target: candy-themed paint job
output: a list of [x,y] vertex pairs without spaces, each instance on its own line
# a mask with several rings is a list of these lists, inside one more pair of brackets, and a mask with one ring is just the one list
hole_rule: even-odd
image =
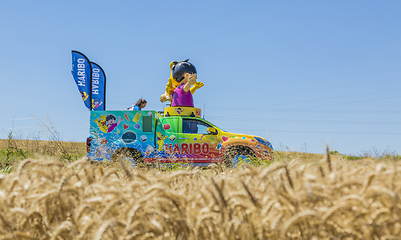
[[133,148],[139,150],[142,154],[144,158],[154,158],[155,136],[154,132],[156,128],[155,123],[160,114],[154,111],[92,111],[90,117],[90,137],[92,137],[91,150],[88,154],[89,158],[97,161],[110,160],[113,153],[120,148]]
[[[254,153],[256,157],[272,161],[272,154],[273,148],[269,142],[262,138],[255,136],[225,132],[216,126],[202,118],[196,116],[200,116],[200,109],[185,107],[181,107],[180,113],[177,112],[176,107],[171,107],[164,111],[164,113],[169,112],[174,114],[162,115],[155,111],[92,111],[90,118],[90,139],[88,157],[92,160],[99,161],[110,160],[115,152],[120,148],[135,149],[141,153],[144,162],[153,163],[158,162],[162,163],[179,162],[185,162],[196,165],[206,165],[217,162],[222,162],[225,154],[228,149],[238,146],[243,146],[251,149]],[[198,113],[193,117],[191,117],[193,112]]]

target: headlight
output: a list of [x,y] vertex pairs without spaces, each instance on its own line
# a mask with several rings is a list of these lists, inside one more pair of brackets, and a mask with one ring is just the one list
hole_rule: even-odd
[[268,147],[272,149],[273,151],[273,147],[272,144],[268,141],[262,138],[256,137],[254,137],[259,143]]

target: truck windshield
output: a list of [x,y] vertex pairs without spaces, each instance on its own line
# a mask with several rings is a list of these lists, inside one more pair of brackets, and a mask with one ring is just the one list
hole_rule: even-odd
[[[223,132],[227,132],[226,131],[219,127],[215,125],[214,126],[215,127],[219,129]],[[205,121],[210,124],[210,123],[205,120],[203,121]],[[212,126],[212,127],[213,127],[213,126]]]

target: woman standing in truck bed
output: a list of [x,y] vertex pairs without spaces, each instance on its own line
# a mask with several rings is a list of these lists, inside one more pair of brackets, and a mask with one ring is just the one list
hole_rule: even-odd
[[147,104],[147,101],[144,99],[139,99],[136,104],[126,109],[127,110],[139,110],[139,111],[143,109],[141,108],[145,108]]

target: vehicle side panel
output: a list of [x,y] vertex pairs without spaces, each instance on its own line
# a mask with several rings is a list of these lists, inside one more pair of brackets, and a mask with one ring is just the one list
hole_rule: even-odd
[[[157,158],[161,163],[178,162],[186,162],[200,164],[221,161],[219,146],[220,142],[218,136],[214,135],[204,134],[182,133],[182,121],[183,117],[179,116],[171,116],[169,117],[162,117],[160,120],[160,124],[157,124],[157,131],[156,133],[158,141],[157,146]],[[201,118],[189,118],[196,120],[203,121]]]
[[144,157],[144,161],[151,161],[155,156],[154,150],[155,136],[155,119],[161,116],[157,112],[153,111],[90,111],[90,135],[93,139],[91,144],[91,150],[88,154],[89,159],[99,161],[110,160],[115,150],[125,147],[134,148],[140,151]]

